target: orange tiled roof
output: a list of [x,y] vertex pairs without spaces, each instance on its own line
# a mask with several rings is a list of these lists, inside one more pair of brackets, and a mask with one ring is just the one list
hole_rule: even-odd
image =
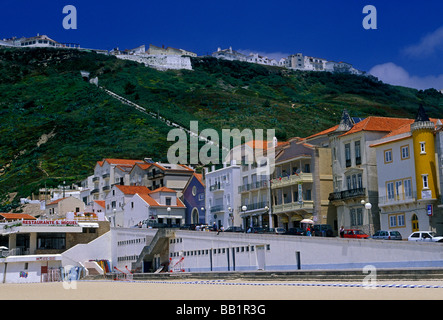
[[177,207],[184,208],[185,206],[182,201],[178,198],[177,199],[177,204],[176,206],[170,205],[161,205],[148,194],[138,194],[138,196],[151,206],[160,207]]
[[338,128],[339,125],[338,124],[334,126],[325,130],[319,132],[305,138],[304,138],[305,140],[313,138],[319,136],[323,135],[328,134],[334,131]]
[[51,202],[52,203],[46,204],[49,205],[53,205],[58,203],[63,200],[69,198],[67,197],[63,197],[65,198],[61,198]]
[[205,186],[205,183],[204,183],[202,174],[194,173],[193,176],[195,176],[196,179],[204,186]]
[[414,120],[403,118],[399,118],[379,117],[371,116],[357,123],[348,131],[340,136],[344,136],[358,132],[363,131],[373,131],[386,132],[390,132],[404,125],[409,123]]
[[130,165],[132,166],[138,163],[146,163],[142,160],[138,160],[124,159],[116,159],[106,158],[102,161],[105,161],[109,163],[109,164],[122,165]]
[[152,191],[151,192],[151,193],[162,192],[176,193],[177,192],[169,188],[165,187],[161,187],[156,189]]
[[105,201],[103,200],[94,200],[94,202],[95,202],[102,207],[105,208]]
[[137,194],[135,193],[144,194],[149,194],[151,191],[145,186],[132,186],[120,185],[116,185],[117,188],[121,190],[124,194]]
[[[409,137],[407,135],[403,137],[396,137],[399,135],[409,133],[411,132],[411,126],[414,122],[416,120],[408,119],[409,121],[403,125],[394,130],[393,130],[381,138],[385,141],[378,143],[370,145],[370,147],[381,145]],[[430,118],[430,121],[434,123],[435,126],[436,124],[439,119]],[[387,138],[393,138],[391,139],[385,139]]]
[[28,220],[36,220],[36,218],[28,214],[14,213],[0,213],[0,218],[2,218],[8,220],[17,220],[21,219]]

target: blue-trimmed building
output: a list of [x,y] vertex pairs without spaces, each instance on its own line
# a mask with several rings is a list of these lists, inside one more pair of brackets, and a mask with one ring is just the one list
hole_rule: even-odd
[[202,178],[201,174],[194,173],[190,178],[183,190],[183,201],[186,207],[185,220],[185,224],[205,224],[205,185]]

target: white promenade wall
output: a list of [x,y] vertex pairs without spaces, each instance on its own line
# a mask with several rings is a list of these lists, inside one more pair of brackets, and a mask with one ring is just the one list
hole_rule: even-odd
[[443,244],[437,243],[417,243],[402,241],[346,239],[280,235],[229,233],[203,232],[195,231],[177,231],[174,238],[170,242],[170,257],[173,265],[182,258],[181,267],[188,272],[227,271],[248,271],[263,270],[278,271],[303,269],[307,270],[330,269],[360,269],[367,265],[372,265],[378,268],[437,267],[443,267]]

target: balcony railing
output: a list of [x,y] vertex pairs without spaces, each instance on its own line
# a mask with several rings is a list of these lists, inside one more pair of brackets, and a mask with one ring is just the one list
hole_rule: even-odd
[[239,193],[264,188],[268,187],[268,181],[266,180],[260,180],[262,181],[258,181],[243,185],[238,187],[238,191]]
[[352,189],[343,191],[335,192],[329,194],[328,200],[333,201],[337,200],[341,200],[352,199],[352,198],[365,196],[366,192],[365,193],[365,188],[355,188],[357,189]]
[[92,178],[92,181],[95,182],[99,181],[100,179],[101,178],[96,176]]
[[102,175],[102,178],[105,179],[109,179],[110,177],[110,173],[106,173]]
[[272,189],[279,188],[291,185],[295,185],[299,183],[306,183],[313,182],[313,178],[312,173],[307,173],[301,172],[298,174],[294,174],[289,176],[273,179],[271,182],[271,187]]
[[98,193],[101,191],[97,188],[96,188],[92,190],[91,193],[92,194]]
[[389,196],[383,196],[379,197],[379,204],[380,206],[387,205],[395,205],[404,204],[416,201],[416,192],[412,192],[408,194],[402,193]]
[[[269,208],[269,204],[268,201],[265,201],[261,202],[253,203],[245,205],[247,209],[245,210],[248,211],[253,210],[264,209],[267,205]],[[244,206],[239,206],[238,210],[240,211],[238,212],[243,212],[242,207]]]
[[217,182],[219,183],[216,183],[210,186],[210,191],[224,190],[224,183]]
[[105,191],[111,190],[109,189],[111,188],[108,184],[107,186],[103,186],[102,190]]
[[212,213],[219,212],[224,212],[225,210],[225,209],[224,205],[214,205],[216,206],[212,206],[210,209],[211,214]]
[[286,212],[302,210],[305,211],[312,211],[314,207],[314,202],[311,200],[305,200],[307,201],[297,202],[293,202],[276,205],[274,205],[272,209],[274,214],[282,213]]

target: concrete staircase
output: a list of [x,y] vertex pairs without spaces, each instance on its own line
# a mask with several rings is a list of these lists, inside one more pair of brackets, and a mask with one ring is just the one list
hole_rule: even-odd
[[137,261],[132,264],[132,270],[142,270],[143,261],[152,261],[155,254],[159,254],[168,248],[169,243],[169,239],[175,236],[175,232],[174,229],[170,229],[164,228],[166,229],[159,229],[150,243],[150,244],[144,247],[137,260]]

